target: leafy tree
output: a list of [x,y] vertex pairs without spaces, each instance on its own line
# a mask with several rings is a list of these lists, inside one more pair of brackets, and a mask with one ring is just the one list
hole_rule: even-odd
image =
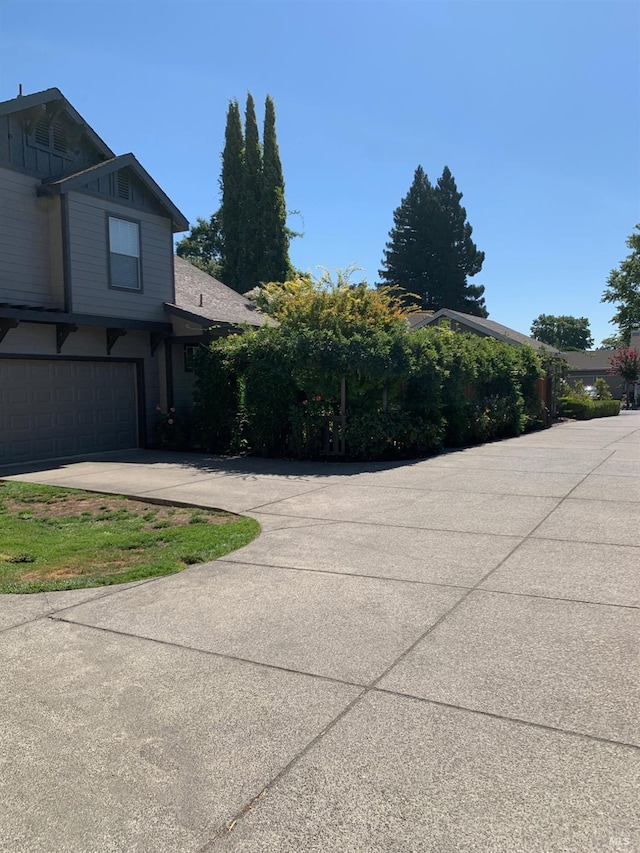
[[620,263],[619,268],[611,271],[601,301],[615,304],[617,310],[610,321],[619,327],[619,334],[611,339],[607,339],[607,343],[616,343],[620,342],[628,346],[630,342],[631,330],[640,325],[640,224],[635,226],[634,232],[629,237],[626,242],[627,246],[633,251]]
[[263,245],[264,253],[260,271],[260,279],[265,282],[285,282],[291,275],[291,266],[288,253],[290,234],[286,222],[285,187],[275,129],[275,108],[271,96],[266,96],[263,135],[262,212]]
[[193,264],[214,277],[220,278],[222,274],[223,254],[223,242],[220,221],[220,211],[213,214],[208,221],[200,218],[187,236],[177,243],[176,252],[179,256],[188,260]]
[[590,331],[590,326],[588,318],[584,317],[579,318],[567,315],[556,315],[540,314],[533,322],[531,328],[531,334],[533,338],[563,351],[584,351],[593,346],[593,338]]
[[223,259],[221,275],[223,281],[230,287],[240,292],[245,289],[242,271],[243,247],[245,235],[243,225],[243,197],[244,147],[242,129],[238,102],[234,100],[229,104],[225,134],[225,146],[222,156],[222,168],[220,182],[222,196],[219,219],[223,240]]
[[344,271],[338,271],[334,282],[327,270],[317,281],[310,276],[304,275],[283,283],[271,282],[246,294],[261,310],[278,320],[282,327],[313,330],[343,337],[358,334],[366,334],[375,330],[408,329],[406,322],[406,299],[397,289],[389,287],[370,288],[365,281],[354,284],[349,280],[356,269],[350,268]]
[[627,399],[629,399],[631,386],[640,380],[640,351],[626,347],[620,347],[609,360],[611,365],[611,374],[618,375],[624,379],[627,387]]
[[481,270],[485,254],[479,251],[471,239],[472,229],[466,219],[466,212],[460,203],[462,197],[447,166],[435,187],[430,182],[422,167],[418,166],[408,193],[394,212],[394,226],[390,232],[379,274],[387,285],[400,286],[421,297],[423,309],[436,310],[444,307],[484,317],[488,316],[483,297],[484,287],[467,284],[467,279]]

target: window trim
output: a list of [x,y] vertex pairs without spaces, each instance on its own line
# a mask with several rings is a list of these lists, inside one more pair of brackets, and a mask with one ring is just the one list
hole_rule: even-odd
[[[132,218],[118,213],[106,211],[105,218],[107,258],[108,288],[112,290],[123,292],[140,294],[144,292],[142,268],[142,221],[138,219]],[[118,220],[131,223],[136,225],[138,230],[138,287],[132,288],[112,283],[113,281],[111,258],[112,254],[119,254],[111,251],[110,226],[110,219]]]

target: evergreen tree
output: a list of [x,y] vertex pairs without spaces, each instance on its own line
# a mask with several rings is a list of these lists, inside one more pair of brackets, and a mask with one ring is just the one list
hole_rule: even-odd
[[242,209],[243,205],[243,179],[244,165],[243,136],[238,102],[234,100],[229,104],[225,134],[225,146],[222,156],[222,167],[220,185],[222,198],[219,219],[222,233],[223,259],[221,277],[225,284],[237,291],[242,292],[247,289],[244,285],[242,265],[244,234]]
[[472,276],[480,271],[484,258],[471,239],[472,228],[466,220],[466,210],[460,205],[461,195],[447,166],[436,186],[431,184],[422,167],[418,165],[410,190],[394,213],[394,226],[390,232],[383,260],[384,269],[378,271],[385,284],[400,286],[420,296],[423,309],[430,310],[449,308],[483,317],[487,316],[483,295],[485,287],[467,284],[467,276]]
[[482,317],[488,317],[483,296],[484,287],[480,285],[469,285],[466,279],[480,272],[485,257],[484,253],[479,251],[471,238],[472,228],[466,219],[466,209],[460,205],[462,194],[458,190],[449,168],[445,166],[442,175],[433,191],[438,205],[437,218],[438,224],[436,254],[436,271],[435,276],[442,301],[440,307],[447,308]]
[[288,253],[289,240],[296,234],[287,228],[284,183],[275,130],[275,111],[272,99],[267,97],[265,108],[264,136],[265,154],[263,161],[253,98],[247,94],[244,137],[238,101],[231,101],[228,108],[220,179],[221,201],[220,209],[207,220],[199,218],[190,233],[175,246],[177,253],[239,292],[251,290],[261,282],[288,280],[292,274]]
[[260,280],[264,282],[285,282],[292,272],[288,252],[290,235],[286,223],[286,212],[283,175],[275,129],[275,110],[272,98],[267,95],[265,105],[265,113],[263,133],[263,172],[262,195],[262,218],[264,254],[260,272]]
[[253,99],[250,92],[247,96],[245,115],[245,145],[244,168],[242,187],[242,208],[243,248],[241,268],[242,290],[244,292],[258,285],[262,279],[262,270],[264,251],[261,201],[262,197],[262,155]]
[[433,187],[421,166],[417,166],[413,181],[408,193],[401,201],[400,205],[394,212],[394,225],[389,234],[390,240],[386,245],[383,261],[385,269],[378,271],[381,278],[389,285],[398,285],[410,292],[419,295],[422,301],[422,307],[427,310],[435,310],[442,306],[438,302],[434,277],[434,256],[436,240],[436,204]]

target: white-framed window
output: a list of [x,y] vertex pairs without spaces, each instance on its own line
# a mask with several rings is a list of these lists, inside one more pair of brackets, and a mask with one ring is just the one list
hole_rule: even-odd
[[111,287],[130,290],[142,290],[140,263],[140,226],[138,222],[108,216],[109,251],[109,283]]

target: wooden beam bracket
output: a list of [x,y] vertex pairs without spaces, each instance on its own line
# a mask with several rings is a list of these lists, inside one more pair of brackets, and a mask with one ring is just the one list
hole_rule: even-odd
[[107,354],[110,355],[112,349],[114,345],[118,339],[126,334],[126,329],[110,327],[106,329]]

